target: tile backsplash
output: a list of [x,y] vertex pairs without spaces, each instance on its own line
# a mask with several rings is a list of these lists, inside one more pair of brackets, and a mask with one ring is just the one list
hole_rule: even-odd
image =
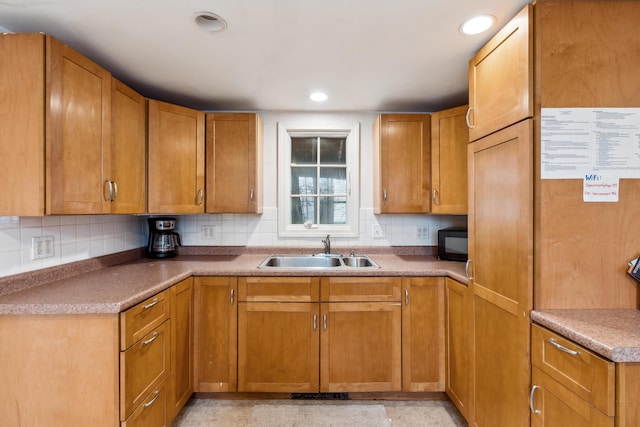
[[[148,237],[147,216],[119,215],[70,215],[66,216],[25,217],[0,217],[0,277],[60,265],[146,246]],[[322,247],[320,240],[316,238],[279,238],[277,232],[277,209],[265,207],[262,215],[236,214],[174,215],[183,245],[192,246],[275,246]],[[450,215],[374,215],[372,208],[360,208],[360,232],[358,238],[331,238],[334,247],[356,246],[437,246],[437,230],[452,226],[466,226],[467,217]],[[54,257],[32,260],[32,237],[53,236]],[[383,231],[384,238],[373,234],[374,225]],[[205,226],[213,229],[213,234],[202,232]]]
[[[0,217],[0,277],[64,264],[119,252],[144,246],[147,242],[148,228],[145,217],[126,215],[71,215],[67,216],[21,217],[9,216]],[[32,237],[53,236],[53,257],[32,260]]]

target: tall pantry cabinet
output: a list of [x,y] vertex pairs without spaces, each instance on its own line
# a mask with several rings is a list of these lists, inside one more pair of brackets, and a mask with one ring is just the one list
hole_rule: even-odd
[[[637,108],[640,104],[640,80],[635,72],[640,65],[640,58],[631,52],[640,52],[640,39],[634,36],[640,3],[621,0],[538,0],[522,11],[479,51],[469,63],[470,104],[467,118],[470,126],[469,165],[469,287],[471,303],[468,309],[473,322],[473,388],[468,423],[475,426],[529,426],[555,422],[551,412],[530,414],[530,309],[584,309],[637,308],[636,285],[625,274],[626,263],[637,254],[638,237],[629,229],[640,211],[640,179],[621,179],[618,203],[589,203],[583,201],[582,179],[541,179],[541,119],[544,108]],[[616,409],[616,426],[631,425],[621,418],[625,411]],[[538,397],[549,392],[542,380]],[[535,408],[545,406],[535,396]]]
[[468,222],[469,236],[469,310],[474,325],[472,381],[473,391],[467,413],[473,426],[529,426],[529,409],[527,403],[530,379],[530,311],[532,307],[533,267],[533,125],[532,121],[533,63],[533,7],[528,5],[478,52],[469,62],[469,106],[470,144],[468,148],[469,204]]

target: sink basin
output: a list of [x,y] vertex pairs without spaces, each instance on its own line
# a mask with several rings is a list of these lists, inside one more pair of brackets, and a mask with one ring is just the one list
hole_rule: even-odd
[[370,268],[381,268],[372,259],[365,255],[353,256],[343,256],[335,254],[326,255],[324,254],[319,254],[315,255],[272,255],[267,257],[257,268],[296,268],[319,269],[333,269],[359,267]]

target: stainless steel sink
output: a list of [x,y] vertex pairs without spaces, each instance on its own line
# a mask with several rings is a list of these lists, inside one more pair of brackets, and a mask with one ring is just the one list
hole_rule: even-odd
[[267,257],[257,268],[285,268],[328,269],[351,268],[357,267],[368,268],[381,268],[372,259],[365,255],[351,256],[345,256],[334,254],[300,255],[295,254],[291,255],[272,255]]

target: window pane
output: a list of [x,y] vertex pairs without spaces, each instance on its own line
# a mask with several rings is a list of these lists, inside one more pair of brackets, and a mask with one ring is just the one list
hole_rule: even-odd
[[346,194],[346,168],[328,168],[320,168],[320,194]]
[[317,194],[317,181],[316,176],[317,172],[317,168],[313,167],[291,167],[291,194]]
[[320,164],[346,164],[346,138],[320,138]]
[[312,223],[316,223],[316,197],[292,197],[291,204],[291,224],[302,224],[309,219]]
[[320,197],[320,224],[346,224],[347,216],[347,201],[346,197]]
[[317,138],[311,137],[291,137],[291,162],[295,164],[317,164]]

